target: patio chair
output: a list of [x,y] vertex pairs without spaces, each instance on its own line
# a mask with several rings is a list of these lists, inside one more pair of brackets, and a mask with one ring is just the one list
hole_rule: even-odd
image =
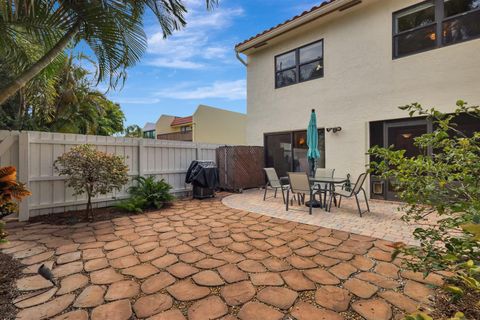
[[290,183],[290,187],[287,191],[286,202],[286,210],[288,211],[289,207],[290,195],[290,191],[293,195],[293,197],[297,196],[298,200],[298,204],[300,205],[305,203],[305,195],[309,194],[310,198],[309,213],[311,216],[312,212],[313,196],[316,191],[313,186],[310,182],[308,175],[304,172],[288,172],[289,181]]
[[[314,188],[319,190],[318,191],[319,195],[320,193],[320,201],[321,199],[322,193],[324,197],[323,203],[326,204],[327,194],[329,190],[330,186],[326,183],[315,183]],[[315,171],[315,176],[316,178],[325,177],[333,178],[335,170],[336,169],[318,168]]]
[[[355,197],[356,203],[361,218],[362,214],[370,211],[368,200],[366,195],[366,191],[364,190],[363,185],[366,179],[367,175],[367,173],[361,173],[356,182],[352,187],[350,191],[344,190],[342,187],[342,190],[336,190],[333,192],[333,196],[339,195],[337,196],[341,197],[339,198],[338,207],[340,207],[341,203],[342,197],[348,198],[353,197]],[[358,193],[359,195],[360,191],[362,191],[366,202],[367,210],[362,212],[358,198]]]
[[268,187],[270,187],[275,190],[274,191],[274,196],[272,197],[276,198],[278,189],[280,189],[282,193],[283,202],[285,203],[285,195],[284,191],[289,189],[289,185],[288,184],[284,185],[282,185],[280,180],[274,168],[264,168],[264,170],[267,176],[267,182],[265,186],[264,199],[263,197],[264,202],[266,199]]

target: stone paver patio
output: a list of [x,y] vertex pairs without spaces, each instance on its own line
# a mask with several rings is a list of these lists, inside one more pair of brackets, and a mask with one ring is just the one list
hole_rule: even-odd
[[[402,242],[414,245],[419,244],[413,237],[414,225],[409,225],[401,220],[402,213],[399,209],[399,203],[375,200],[369,200],[370,212],[365,213],[362,217],[359,216],[357,207],[354,198],[342,199],[341,208],[333,207],[330,213],[321,208],[313,209],[312,215],[308,215],[308,208],[304,206],[293,205],[289,211],[286,211],[280,192],[276,198],[268,198],[263,202],[263,190],[254,189],[245,191],[241,194],[235,194],[224,198],[223,203],[227,206],[233,208],[261,214],[282,219],[330,228],[395,242]],[[362,210],[366,210],[366,203],[361,199],[360,203]],[[272,196],[273,192],[269,191],[268,196]]]
[[[25,294],[14,301],[19,310],[17,319],[67,319],[120,320],[125,319],[180,320],[222,319],[227,320],[277,320],[286,319],[309,320],[364,319],[372,320],[399,319],[404,312],[413,312],[427,301],[433,290],[426,284],[441,285],[443,280],[439,275],[432,274],[425,279],[419,274],[400,270],[398,258],[392,262],[390,242],[369,237],[280,219],[227,207],[218,200],[206,201],[177,201],[172,208],[156,212],[114,219],[109,221],[63,226],[40,224],[7,224],[10,243],[0,245],[4,253],[10,254],[25,264],[22,277],[17,282],[17,288]],[[51,268],[59,283],[58,289],[35,273],[41,263]]]

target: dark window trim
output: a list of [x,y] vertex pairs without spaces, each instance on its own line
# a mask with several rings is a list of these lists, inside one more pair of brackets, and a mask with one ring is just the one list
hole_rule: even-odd
[[[305,129],[299,129],[295,130],[288,130],[282,131],[268,132],[264,132],[263,135],[264,157],[264,163],[266,167],[267,161],[267,150],[266,145],[268,135],[269,136],[285,134],[287,134],[290,136],[291,152],[291,159],[293,160],[294,158],[294,134],[299,132],[303,132],[307,130]],[[323,131],[324,141],[326,140],[326,131],[324,127],[319,127],[318,129],[317,127],[317,132]],[[290,169],[292,173],[294,169],[293,167],[294,165],[292,160],[292,162],[290,168]],[[325,161],[326,164],[327,162],[327,157],[326,150],[324,155]]]
[[[396,11],[392,13],[393,18],[397,15],[409,10],[415,7],[420,6],[427,3],[432,3],[432,6],[435,8],[437,0],[425,0],[402,9]],[[395,23],[395,19],[394,19],[392,21],[392,26],[393,34],[402,34],[400,33],[415,31],[415,29],[421,28],[425,26],[422,26],[416,27],[397,33],[396,32]],[[437,22],[432,22],[435,23]]]
[[[275,89],[278,89],[305,82],[322,78],[324,77],[325,69],[324,63],[325,43],[324,38],[317,40],[294,49],[275,55],[274,60],[274,75]],[[300,64],[300,50],[311,45],[322,42],[322,59],[314,59],[310,61]],[[323,72],[322,76],[318,76],[310,79],[304,80],[300,80],[300,67],[310,63],[314,62],[317,61],[321,61]],[[281,70],[277,70],[277,58],[284,55],[288,54],[294,52],[295,52],[295,66]],[[296,74],[296,78],[294,83],[289,84],[280,86],[277,85],[277,78],[278,74],[290,70],[295,70]]]
[[[436,49],[453,45],[473,40],[479,39],[480,35],[463,40],[447,44],[444,43],[443,30],[443,23],[452,19],[458,18],[480,11],[480,8],[457,14],[449,17],[445,17],[444,8],[444,0],[425,0],[392,13],[392,59],[394,60],[413,55],[422,53]],[[402,55],[396,55],[396,51],[395,40],[397,37],[407,33],[414,32],[426,28],[431,27],[436,24],[435,36],[436,34],[436,44],[434,47],[425,49]],[[396,24],[395,17],[399,14],[426,3],[433,3],[435,11],[435,20],[432,24],[417,27],[397,33],[396,30]]]

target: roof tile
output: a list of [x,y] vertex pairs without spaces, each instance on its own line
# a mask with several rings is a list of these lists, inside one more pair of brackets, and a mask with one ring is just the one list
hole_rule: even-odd
[[338,0],[326,0],[320,4],[311,8],[311,9],[305,11],[298,15],[294,16],[294,17],[283,22],[269,29],[265,30],[258,34],[242,42],[235,45],[235,49],[236,48],[253,40],[278,28],[289,23],[294,21],[304,16],[321,8],[326,5],[334,2]]

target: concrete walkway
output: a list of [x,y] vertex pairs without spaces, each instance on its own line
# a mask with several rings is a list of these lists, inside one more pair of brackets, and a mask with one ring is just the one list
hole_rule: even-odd
[[[433,274],[424,279],[421,274],[401,271],[399,259],[392,261],[390,242],[337,230],[289,221],[227,207],[218,200],[206,201],[177,201],[172,208],[152,213],[136,215],[100,222],[63,226],[40,224],[8,223],[9,243],[0,245],[3,252],[11,255],[25,265],[22,276],[15,285],[24,294],[15,301],[19,319],[71,319],[116,320],[139,319],[166,320],[203,320],[208,319],[239,320],[323,320],[359,319],[378,320],[399,319],[403,313],[414,311],[427,302],[432,290],[427,284],[442,285],[442,277]],[[58,281],[57,287],[35,274],[42,263],[51,268]]]

